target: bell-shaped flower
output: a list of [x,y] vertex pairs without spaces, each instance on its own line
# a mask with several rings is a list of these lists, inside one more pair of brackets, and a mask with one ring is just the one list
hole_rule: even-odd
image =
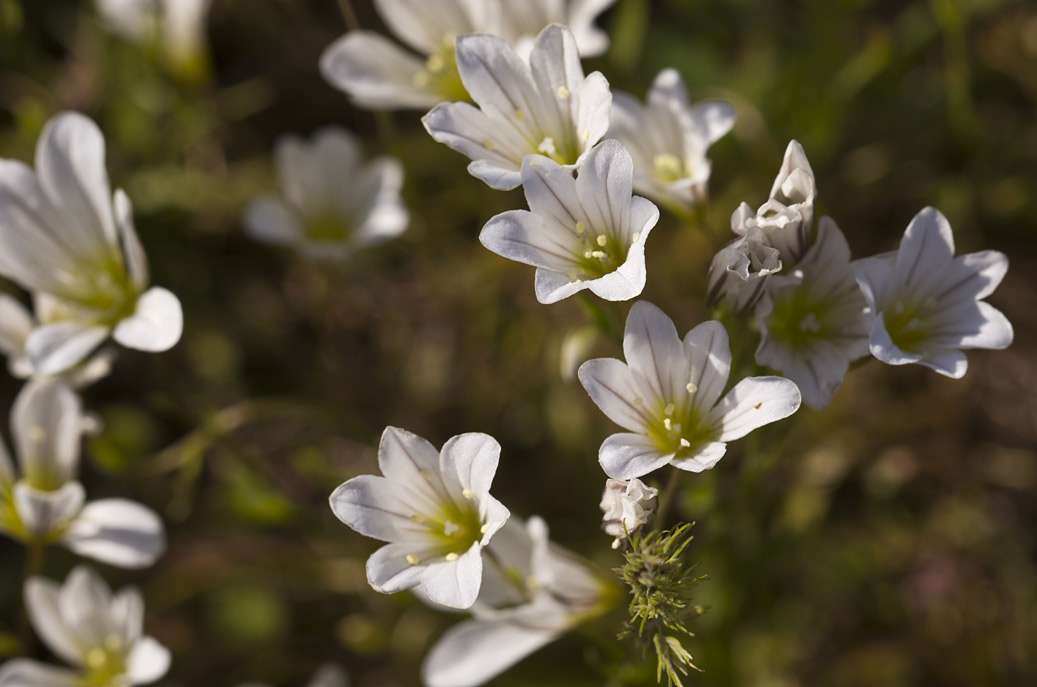
[[[338,665],[328,663],[321,667],[314,676],[312,680],[308,683],[308,687],[349,687],[350,682],[347,675]],[[269,687],[261,683],[247,683],[239,686],[242,687]]]
[[580,167],[577,177],[555,162],[542,156],[527,156],[522,163],[522,184],[530,210],[509,211],[492,218],[483,228],[479,239],[488,249],[506,258],[536,267],[535,288],[537,299],[542,303],[553,303],[586,289],[607,300],[627,300],[640,294],[646,282],[644,244],[659,215],[658,208],[648,200],[632,195],[632,163],[630,155],[620,143],[609,139],[595,147]]
[[350,479],[335,490],[329,501],[336,516],[358,533],[389,543],[370,556],[367,565],[368,582],[377,592],[393,593],[416,587],[433,602],[453,608],[469,608],[479,593],[483,569],[482,550],[508,518],[510,511],[488,493],[498,465],[500,446],[492,437],[475,432],[452,437],[439,452],[427,441],[405,430],[389,427],[384,431],[377,456],[383,476],[366,475]]
[[983,300],[997,288],[1008,269],[1008,259],[1002,252],[990,250],[954,257],[953,233],[947,220],[936,208],[926,207],[914,217],[905,232],[897,252],[855,261],[856,276],[868,306],[876,315],[870,334],[870,351],[875,357],[890,365],[921,364],[951,378],[961,378],[967,371],[966,348],[1004,349],[1011,344],[1014,336],[1012,325],[1002,313]]
[[610,419],[630,432],[610,435],[599,449],[599,462],[608,476],[618,479],[637,478],[668,464],[696,473],[713,467],[726,451],[726,442],[741,438],[754,429],[789,416],[798,409],[802,398],[794,382],[778,377],[751,377],[742,379],[726,395],[722,395],[730,374],[731,356],[726,329],[717,321],[704,322],[688,332],[682,342],[672,321],[659,308],[643,300],[633,305],[626,323],[623,346],[626,363],[615,359],[593,359],[581,365],[579,378],[593,400]]
[[659,490],[645,485],[640,479],[622,480],[608,478],[599,506],[603,512],[603,530],[615,539],[611,548],[618,548],[623,540],[637,533],[645,526],[657,507]]
[[810,235],[813,225],[816,185],[814,175],[801,144],[792,139],[787,147],[782,165],[772,187],[769,200],[755,212],[744,202],[732,216],[732,230],[741,236],[756,226],[765,233],[770,244],[779,251],[783,260],[788,263],[799,260],[809,247]]
[[456,57],[461,79],[478,108],[463,102],[442,103],[423,117],[423,124],[434,138],[472,159],[467,171],[494,189],[511,190],[522,184],[521,171],[524,157],[531,154],[545,155],[569,170],[576,166],[608,130],[611,99],[608,82],[598,71],[584,77],[576,42],[570,30],[558,25],[550,25],[537,38],[527,64],[501,37],[479,34],[463,36],[457,39]]
[[869,354],[868,342],[873,316],[856,281],[849,247],[841,231],[832,219],[824,216],[820,221],[816,240],[792,273],[771,278],[756,312],[762,334],[755,356],[757,362],[777,370],[797,384],[807,405],[818,410],[824,409],[842,384],[851,362]]
[[737,315],[741,315],[754,305],[763,293],[768,277],[783,269],[779,251],[771,246],[764,232],[755,226],[741,235],[729,242],[714,256],[707,274],[707,301],[712,304],[723,301],[729,304]]
[[646,105],[642,105],[634,96],[619,92],[613,94],[611,125],[607,137],[619,139],[632,153],[635,171],[634,184],[637,191],[665,206],[684,212],[701,203],[706,197],[711,164],[706,154],[709,147],[732,129],[736,114],[731,104],[720,100],[708,100],[692,105],[681,77],[675,69],[665,69],[657,75],[648,93]]
[[76,480],[80,455],[80,439],[87,423],[78,396],[59,378],[30,381],[16,399],[11,415],[11,431],[18,463],[17,472],[4,444],[0,439],[0,532],[32,545],[59,543],[77,554],[119,567],[136,568],[150,566],[165,549],[164,529],[160,518],[151,510],[137,503],[120,498],[106,499],[85,503],[84,487]]
[[0,272],[34,294],[39,326],[27,337],[24,348],[38,375],[53,375],[81,362],[110,335],[121,345],[141,350],[162,352],[178,342],[182,329],[181,304],[171,292],[158,287],[150,288],[147,261],[133,225],[130,201],[121,190],[111,195],[105,167],[104,138],[93,121],[76,113],[62,113],[49,120],[36,147],[36,172],[20,162],[0,159]]
[[29,618],[36,632],[53,654],[74,668],[69,670],[26,659],[14,659],[0,666],[0,687],[126,687],[153,683],[167,673],[170,663],[170,651],[152,637],[143,634],[144,604],[140,592],[134,588],[124,588],[115,594],[92,569],[82,566],[72,570],[63,586],[42,577],[32,577],[25,584],[25,602]]
[[409,218],[400,196],[404,168],[395,158],[382,157],[364,164],[360,142],[351,133],[339,128],[326,128],[316,133],[310,142],[294,136],[283,136],[276,145],[275,160],[283,197],[266,196],[253,201],[245,216],[246,230],[256,239],[274,244],[291,246],[311,259],[342,260],[361,247],[397,236],[407,228]]
[[620,599],[614,586],[587,563],[548,540],[547,525],[538,517],[530,518],[526,524],[513,516],[490,545],[492,565],[484,567],[482,592],[471,610],[472,618],[450,628],[438,641],[427,655],[422,668],[422,678],[426,687],[475,687],[486,682],[582,622],[606,611]]

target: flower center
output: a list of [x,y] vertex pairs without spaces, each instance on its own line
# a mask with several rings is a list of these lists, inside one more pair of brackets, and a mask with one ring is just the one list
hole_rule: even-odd
[[[97,313],[97,323],[113,325],[133,314],[139,294],[129,275],[121,255],[112,251],[91,260],[85,260],[75,275],[75,281],[65,293],[57,294],[60,298],[75,307],[86,309]],[[52,321],[60,320],[60,317],[54,317]]]
[[790,288],[780,290],[773,294],[773,308],[765,324],[769,336],[790,348],[797,349],[808,348],[817,340],[826,338],[831,332],[829,321],[830,305],[826,300],[815,298],[806,288]]
[[[480,518],[476,504],[470,491],[464,490],[464,502],[458,504],[452,500],[443,504],[439,512],[435,514],[413,514],[410,519],[416,524],[423,525],[427,530],[432,541],[439,545],[447,560],[455,560],[475,543],[480,541],[487,528]],[[421,561],[410,555],[407,562],[413,566]]]
[[929,337],[930,331],[929,319],[933,314],[937,304],[933,298],[928,298],[920,302],[911,302],[904,299],[899,299],[889,308],[882,312],[887,331],[894,343],[902,350],[908,352],[920,352],[921,347]]
[[412,80],[413,86],[441,95],[448,102],[465,102],[470,101],[469,95],[463,84],[458,69],[455,54],[455,35],[445,35],[440,49],[429,56],[426,61],[425,68],[414,74]]
[[655,155],[653,159],[653,172],[655,177],[660,181],[666,184],[669,184],[691,176],[692,169],[678,157],[670,153]]
[[94,647],[87,652],[84,658],[84,666],[86,673],[83,683],[84,687],[118,687],[128,683],[124,677],[127,669],[126,662],[126,648],[121,637],[112,633],[105,640],[103,646]]
[[[692,453],[704,444],[714,439],[714,432],[708,427],[704,427],[694,402],[694,396],[698,390],[692,382],[685,386],[686,394],[665,404],[652,415],[648,430],[648,434],[653,440],[660,451],[682,457]],[[640,404],[641,399],[635,399],[636,404]]]
[[[614,271],[625,262],[629,247],[615,235],[602,233],[596,234],[588,231],[584,222],[580,221],[576,226],[576,233],[581,239],[576,257],[576,261],[584,273],[583,277],[589,279],[596,279]],[[638,236],[634,234],[633,241],[637,240]],[[578,278],[579,274],[572,277]]]
[[328,212],[313,215],[306,218],[304,233],[308,240],[315,242],[341,243],[347,240],[352,234],[351,227],[340,214]]

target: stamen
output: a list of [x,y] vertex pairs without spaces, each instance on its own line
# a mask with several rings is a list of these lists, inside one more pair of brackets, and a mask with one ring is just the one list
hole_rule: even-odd
[[524,121],[526,118],[526,113],[522,110],[516,110],[514,116],[516,120],[520,121]]
[[597,251],[592,251],[591,253],[591,257],[598,259],[603,259],[607,257],[605,252],[599,250]]
[[464,488],[462,492],[462,496],[466,499],[470,500],[474,498],[474,494],[470,488]]
[[596,241],[599,246],[603,247],[607,245],[607,237],[603,234],[597,235]]
[[640,238],[640,234],[639,232],[635,232],[631,237],[632,243],[636,243],[639,239]]
[[458,560],[459,557],[457,553],[454,552],[450,552],[445,555],[445,559],[450,562]]
[[459,526],[448,519],[444,523],[444,532],[447,537],[452,536],[456,532],[460,530]]
[[634,405],[639,407],[639,406],[643,405],[643,401],[644,402],[642,397],[635,397],[633,401]]
[[563,100],[567,99],[572,95],[568,88],[563,85],[558,87],[557,92],[558,98]]
[[687,439],[682,437],[680,440],[680,445],[684,448],[690,448],[691,444],[690,443]]
[[693,393],[697,392],[698,388],[694,383],[689,382],[686,386],[686,388],[689,393]]
[[85,662],[87,666],[95,670],[104,667],[108,660],[107,653],[101,647],[95,647],[87,652],[85,659]]
[[583,234],[586,229],[586,224],[582,221],[577,221],[575,227],[577,234]]
[[437,54],[433,54],[426,60],[426,66],[429,72],[433,74],[441,72],[445,66],[445,61],[441,55]]
[[670,417],[666,417],[663,421],[664,427],[665,427],[667,431],[672,431],[673,427],[672,419]]
[[419,558],[414,554],[406,554],[405,559],[406,563],[411,566],[419,564]]
[[488,523],[481,525],[480,531],[482,534],[486,534],[489,531],[490,527],[489,523]]
[[416,524],[421,524],[425,522],[425,518],[423,515],[415,513],[410,516],[411,521]]
[[548,156],[556,154],[556,148],[552,137],[548,136],[542,140],[537,149],[540,152]]
[[668,403],[664,409],[664,415],[668,416],[672,416],[676,409],[676,405],[672,403]]

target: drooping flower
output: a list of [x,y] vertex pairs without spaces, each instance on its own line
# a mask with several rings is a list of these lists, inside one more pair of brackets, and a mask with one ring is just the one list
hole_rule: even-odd
[[96,0],[97,9],[105,25],[113,32],[128,40],[138,43],[159,42],[166,59],[175,69],[190,72],[206,59],[206,49],[205,34],[207,17],[212,0]]
[[0,666],[0,687],[127,687],[155,682],[167,673],[170,663],[170,652],[154,638],[143,634],[144,603],[140,593],[136,588],[126,588],[115,594],[92,569],[81,566],[72,570],[63,586],[42,577],[30,577],[25,586],[26,609],[34,629],[49,649],[75,670],[60,668],[27,659],[14,659]]
[[160,518],[151,510],[135,502],[116,498],[85,503],[85,489],[76,479],[80,454],[80,439],[86,423],[78,396],[58,378],[30,381],[18,396],[11,413],[11,431],[19,468],[17,473],[2,440],[0,444],[0,532],[27,543],[40,544],[59,543],[77,554],[120,567],[136,568],[150,566],[165,549],[164,530]]
[[967,360],[963,350],[976,348],[1003,349],[1011,344],[1014,336],[1012,325],[1002,313],[982,300],[995,290],[1007,272],[1009,259],[1001,252],[990,250],[954,257],[953,234],[948,220],[936,208],[926,207],[914,217],[906,230],[897,252],[855,261],[856,276],[868,306],[876,314],[870,334],[870,351],[875,357],[890,365],[921,364],[951,378],[961,378],[967,371]]
[[644,106],[633,96],[618,92],[613,95],[611,127],[607,136],[621,141],[633,155],[635,171],[634,183],[636,190],[663,205],[687,210],[701,203],[706,197],[711,164],[706,155],[708,148],[732,129],[735,119],[735,110],[729,103],[719,100],[706,100],[691,106],[684,83],[676,69],[665,69],[655,78]]
[[327,128],[320,131],[308,142],[293,136],[282,137],[276,145],[275,158],[283,198],[267,196],[254,200],[245,216],[245,227],[255,239],[275,244],[291,246],[313,259],[342,260],[361,247],[397,236],[406,229],[409,218],[400,196],[404,170],[396,159],[385,156],[363,164],[360,142],[350,133],[340,128]]
[[482,591],[471,611],[473,617],[450,628],[428,653],[422,668],[422,678],[426,687],[475,687],[486,682],[582,622],[606,611],[619,598],[616,589],[584,561],[549,541],[546,523],[537,516],[525,523],[513,516],[490,544],[494,564],[484,567]]
[[530,210],[509,211],[492,218],[479,234],[482,244],[503,257],[537,267],[535,281],[536,298],[542,303],[553,303],[587,288],[605,300],[626,300],[641,294],[646,280],[644,245],[660,214],[656,206],[646,199],[632,195],[632,163],[630,155],[620,143],[609,139],[595,147],[581,166],[577,178],[557,163],[542,156],[527,156],[522,164],[522,183]]
[[799,408],[801,397],[795,383],[780,377],[745,377],[726,394],[721,397],[730,373],[731,357],[726,330],[718,321],[705,322],[690,330],[682,342],[671,319],[647,300],[633,305],[627,320],[623,344],[626,363],[615,359],[593,359],[581,365],[579,378],[593,400],[609,418],[630,432],[614,434],[606,439],[599,450],[599,462],[610,478],[629,479],[642,476],[667,464],[696,473],[713,467],[726,451],[726,442],[741,438],[754,429],[789,416]]
[[729,242],[714,256],[707,274],[707,302],[712,303],[723,301],[729,304],[739,316],[754,305],[763,293],[768,277],[783,269],[779,251],[771,246],[765,234],[757,227],[751,227],[748,231]]
[[[349,687],[350,682],[347,675],[338,665],[328,663],[322,666],[314,676],[312,680],[308,683],[308,687]],[[247,683],[239,686],[242,687],[268,687],[261,683]]]
[[183,323],[180,302],[166,289],[148,286],[149,278],[146,258],[134,228],[130,200],[120,189],[112,197],[105,168],[104,136],[91,120],[76,113],[62,113],[49,120],[36,147],[36,172],[20,162],[0,159],[0,273],[33,293],[39,325],[25,339],[25,351],[38,375],[57,374],[81,362],[110,335],[125,347],[148,351],[162,351],[171,348],[180,338]]
[[468,96],[455,59],[455,39],[465,34],[484,33],[500,36],[524,56],[528,56],[535,36],[545,27],[553,23],[569,25],[583,56],[601,55],[608,46],[607,36],[593,25],[594,18],[616,0],[376,0],[375,8],[392,33],[413,52],[374,32],[361,30],[349,32],[326,49],[320,61],[322,74],[329,83],[348,94],[357,106],[374,109],[426,109],[443,102],[464,101]]
[[873,316],[856,281],[848,244],[835,222],[824,216],[819,223],[817,239],[791,274],[775,276],[769,281],[766,292],[755,313],[763,333],[755,355],[757,362],[777,370],[797,384],[807,405],[818,410],[824,409],[843,382],[851,361],[869,355],[868,341]]
[[537,38],[527,64],[502,38],[481,34],[463,36],[457,39],[457,64],[466,89],[479,108],[463,102],[442,103],[423,117],[424,126],[434,138],[470,158],[469,173],[496,190],[510,190],[522,183],[520,170],[526,155],[543,154],[569,170],[578,164],[608,130],[611,95],[607,81],[598,71],[584,77],[576,42],[570,31],[560,25],[550,25]]
[[640,479],[620,480],[609,478],[606,482],[599,508],[604,512],[603,527],[605,533],[615,538],[612,548],[618,548],[623,540],[640,531],[657,508],[659,489],[646,486]]
[[384,476],[365,475],[351,479],[336,489],[329,500],[336,516],[358,533],[390,543],[373,553],[367,564],[368,581],[377,592],[392,593],[416,587],[435,603],[454,608],[469,608],[479,593],[483,569],[482,550],[508,518],[510,511],[488,493],[498,465],[500,446],[492,437],[475,432],[452,437],[439,452],[431,443],[405,430],[389,427],[383,433],[377,460]]

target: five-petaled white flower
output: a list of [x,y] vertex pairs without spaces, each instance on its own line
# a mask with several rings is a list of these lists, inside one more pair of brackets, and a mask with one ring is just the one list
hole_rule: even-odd
[[116,566],[135,568],[151,565],[165,549],[164,530],[160,518],[151,510],[137,503],[123,499],[104,499],[84,504],[85,491],[76,478],[80,454],[80,441],[85,423],[80,401],[74,392],[57,378],[29,382],[17,398],[11,413],[11,431],[19,467],[17,474],[2,440],[0,444],[0,532],[22,541],[36,545],[59,543],[77,554]]
[[635,168],[634,184],[637,191],[666,206],[685,211],[702,202],[707,194],[707,185],[712,166],[706,155],[708,148],[732,129],[735,119],[735,110],[729,103],[719,100],[706,100],[691,106],[684,83],[676,69],[665,69],[657,75],[648,93],[646,107],[630,94],[618,92],[613,94],[611,128],[607,136],[622,141],[633,156]]
[[522,183],[521,170],[524,156],[541,153],[569,169],[577,164],[608,130],[611,99],[608,82],[598,71],[584,77],[576,42],[570,31],[560,25],[550,25],[537,38],[527,63],[500,37],[478,34],[457,38],[457,62],[464,85],[479,109],[463,102],[442,103],[423,117],[423,122],[432,137],[471,158],[468,172],[494,189],[510,190]]
[[475,687],[484,683],[585,620],[606,611],[619,597],[614,588],[587,563],[549,541],[546,523],[538,516],[525,523],[513,516],[490,544],[493,564],[484,568],[482,592],[471,610],[473,617],[450,628],[428,653],[422,668],[423,683],[428,687]]
[[854,276],[849,247],[841,231],[832,219],[824,216],[820,221],[816,240],[790,275],[777,275],[769,280],[765,294],[755,313],[763,334],[755,355],[756,362],[777,370],[797,384],[807,405],[818,410],[824,409],[842,384],[851,362],[869,354],[868,340],[873,318]]
[[1004,349],[1013,341],[1013,327],[1002,313],[982,300],[993,293],[1007,272],[1009,260],[1002,252],[988,250],[954,257],[953,234],[948,221],[938,210],[927,206],[912,219],[896,252],[855,261],[856,276],[868,305],[876,315],[870,335],[870,351],[876,358],[892,365],[919,363],[953,379],[961,378],[967,371],[967,359],[962,349]]
[[[308,683],[308,687],[349,687],[350,682],[347,675],[338,665],[328,663],[322,666],[314,676],[312,680]],[[239,686],[242,687],[268,687],[261,683],[247,683]]]
[[599,508],[603,511],[603,528],[606,533],[615,538],[611,548],[618,548],[624,539],[640,531],[657,508],[659,489],[646,486],[640,479],[622,480],[607,478]]
[[110,335],[123,346],[148,351],[169,350],[180,338],[183,323],[180,303],[172,293],[159,287],[147,288],[149,279],[146,258],[134,228],[130,200],[120,189],[112,197],[105,168],[105,148],[102,133],[90,119],[76,113],[62,113],[48,121],[37,146],[35,172],[21,162],[0,159],[0,275],[7,276],[34,294],[38,326],[25,339],[25,351],[38,375],[56,374],[81,362]]
[[452,437],[439,452],[427,441],[405,430],[389,427],[384,431],[377,455],[383,476],[365,475],[351,479],[336,489],[329,500],[336,516],[359,533],[390,543],[371,555],[367,564],[368,581],[375,590],[386,594],[417,587],[432,601],[453,608],[469,608],[479,593],[483,569],[482,550],[508,518],[510,511],[488,493],[498,465],[500,446],[492,437],[475,432]]
[[802,397],[794,382],[778,377],[744,377],[722,398],[730,371],[731,356],[726,329],[717,321],[704,322],[688,332],[682,343],[671,319],[647,300],[633,305],[626,323],[623,346],[626,363],[615,359],[593,359],[580,366],[579,378],[593,400],[609,418],[630,432],[614,434],[606,439],[599,450],[599,462],[609,476],[618,479],[637,478],[667,464],[695,473],[713,467],[726,451],[726,442],[743,437],[754,429],[789,416],[798,409]]
[[575,179],[570,171],[544,156],[527,156],[522,164],[522,184],[531,211],[518,210],[505,212],[491,219],[482,230],[479,240],[490,250],[509,259],[536,266],[535,289],[540,303],[554,303],[586,288],[608,301],[627,300],[640,294],[646,282],[644,244],[659,215],[658,208],[648,200],[632,195],[632,163],[630,155],[618,141],[608,140],[595,147],[581,166]]
[[153,683],[167,673],[170,663],[170,652],[154,638],[143,634],[144,603],[140,593],[136,588],[125,588],[115,595],[94,570],[81,566],[72,571],[63,585],[38,577],[29,578],[25,587],[26,608],[33,627],[46,645],[56,656],[73,666],[74,670],[52,666],[27,659],[10,660],[0,668],[0,687],[83,687],[87,686],[124,687]]
[[343,259],[360,247],[398,236],[406,229],[409,218],[400,196],[404,170],[398,161],[387,156],[363,164],[360,142],[350,133],[340,128],[326,128],[316,133],[310,143],[292,135],[283,137],[276,144],[275,158],[283,199],[268,196],[255,200],[248,209],[245,219],[246,230],[256,239],[275,244],[292,246],[312,259]]
[[412,53],[376,32],[359,30],[349,32],[326,49],[319,65],[328,83],[350,95],[357,105],[371,109],[428,108],[443,102],[468,100],[468,94],[459,74],[455,54],[455,39],[465,34],[482,33],[498,35],[524,56],[528,56],[535,36],[552,22],[569,25],[583,56],[601,55],[608,46],[607,36],[593,25],[594,18],[616,0],[375,0],[375,8],[392,33],[417,54]]
[[711,263],[707,276],[707,303],[715,303],[722,300],[728,303],[739,316],[754,305],[763,293],[769,276],[781,270],[782,264],[779,251],[771,246],[764,232],[759,227],[750,227],[745,233],[732,240],[718,251]]

